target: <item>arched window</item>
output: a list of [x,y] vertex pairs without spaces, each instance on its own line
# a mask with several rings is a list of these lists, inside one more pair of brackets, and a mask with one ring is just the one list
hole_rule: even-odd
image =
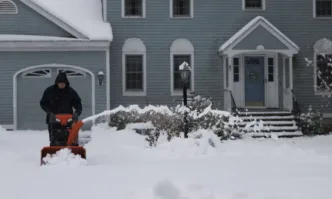
[[179,67],[183,62],[187,62],[191,68],[191,74],[189,82],[189,92],[195,91],[194,90],[194,48],[192,44],[189,40],[185,39],[176,39],[172,44],[170,48],[170,53],[171,81],[171,94],[174,95],[182,95],[182,85],[180,72]]
[[122,57],[123,85],[123,96],[146,96],[146,48],[142,40],[135,38],[130,38],[125,41],[122,50]]
[[58,69],[58,73],[66,73],[67,77],[85,77],[86,75],[86,73],[84,72],[74,70],[68,69]]
[[0,14],[17,14],[18,12],[17,6],[16,5],[13,1],[9,0],[0,0]]
[[317,41],[314,46],[314,91],[320,93],[327,93],[325,92],[331,93],[332,91],[332,80],[331,76],[332,70],[332,41],[328,39],[324,38]]
[[36,70],[28,71],[24,73],[23,72],[23,77],[40,78],[50,78],[51,76],[51,69],[38,69]]

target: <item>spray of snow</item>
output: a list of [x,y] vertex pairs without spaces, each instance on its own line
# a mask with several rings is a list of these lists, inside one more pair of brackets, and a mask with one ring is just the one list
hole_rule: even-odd
[[49,155],[51,154],[47,154],[47,156],[43,158],[43,162],[44,161],[46,166],[67,166],[72,167],[83,166],[87,165],[87,160],[86,160],[82,158],[78,155],[74,155],[69,149],[61,149],[55,154]]

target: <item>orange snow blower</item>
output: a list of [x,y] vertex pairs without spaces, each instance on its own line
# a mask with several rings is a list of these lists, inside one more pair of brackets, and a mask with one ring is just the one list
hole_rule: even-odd
[[71,114],[57,114],[54,121],[50,121],[50,146],[44,147],[41,151],[41,165],[46,164],[43,160],[43,158],[47,156],[47,153],[51,155],[62,149],[67,148],[74,154],[76,155],[80,155],[82,158],[86,159],[86,151],[83,147],[78,145],[78,134],[80,129],[83,125],[83,121],[76,121],[78,122],[73,121],[72,116]]

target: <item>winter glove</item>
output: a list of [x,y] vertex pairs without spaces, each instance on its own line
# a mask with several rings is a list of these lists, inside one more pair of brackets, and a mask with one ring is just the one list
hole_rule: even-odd
[[49,120],[50,122],[54,122],[56,120],[56,116],[51,112],[49,114]]
[[72,120],[75,122],[79,121],[78,120],[78,114],[76,113],[74,113],[72,117]]

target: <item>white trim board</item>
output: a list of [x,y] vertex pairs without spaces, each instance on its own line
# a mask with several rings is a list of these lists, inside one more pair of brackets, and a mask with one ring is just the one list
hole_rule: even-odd
[[233,56],[233,55],[245,52],[266,51],[265,49],[259,49],[265,46],[257,46],[257,50],[233,50],[233,46],[234,47],[244,39],[253,31],[259,26],[261,26],[267,30],[268,32],[274,36],[281,42],[289,48],[290,49],[282,50],[270,50],[266,49],[269,51],[278,52],[291,56],[298,53],[299,49],[299,47],[280,31],[267,20],[263,17],[262,16],[258,16],[253,19],[244,26],[229,39],[223,44],[220,47],[218,51],[219,53],[228,54],[229,56]]
[[17,76],[23,72],[34,69],[41,68],[70,68],[78,70],[81,70],[91,75],[91,84],[92,88],[91,92],[92,92],[91,96],[92,110],[92,115],[95,115],[95,106],[96,108],[95,95],[95,74],[89,70],[78,66],[69,65],[59,64],[54,63],[52,64],[47,64],[32,66],[24,68],[16,72],[13,76],[13,120],[14,124],[13,130],[17,130],[18,121],[18,117],[17,102],[18,104],[17,95]]
[[66,23],[53,15],[45,10],[41,7],[35,3],[29,0],[19,0],[23,3],[29,7],[34,10],[38,13],[51,21],[69,33],[78,38],[83,39],[88,39],[88,37],[83,34]]
[[105,51],[106,55],[106,110],[110,110],[111,100],[110,82],[111,79],[110,74],[110,50],[108,49]]
[[0,41],[0,51],[55,51],[103,51],[107,50],[110,46],[110,42],[102,41],[79,40],[73,40],[51,41]]

